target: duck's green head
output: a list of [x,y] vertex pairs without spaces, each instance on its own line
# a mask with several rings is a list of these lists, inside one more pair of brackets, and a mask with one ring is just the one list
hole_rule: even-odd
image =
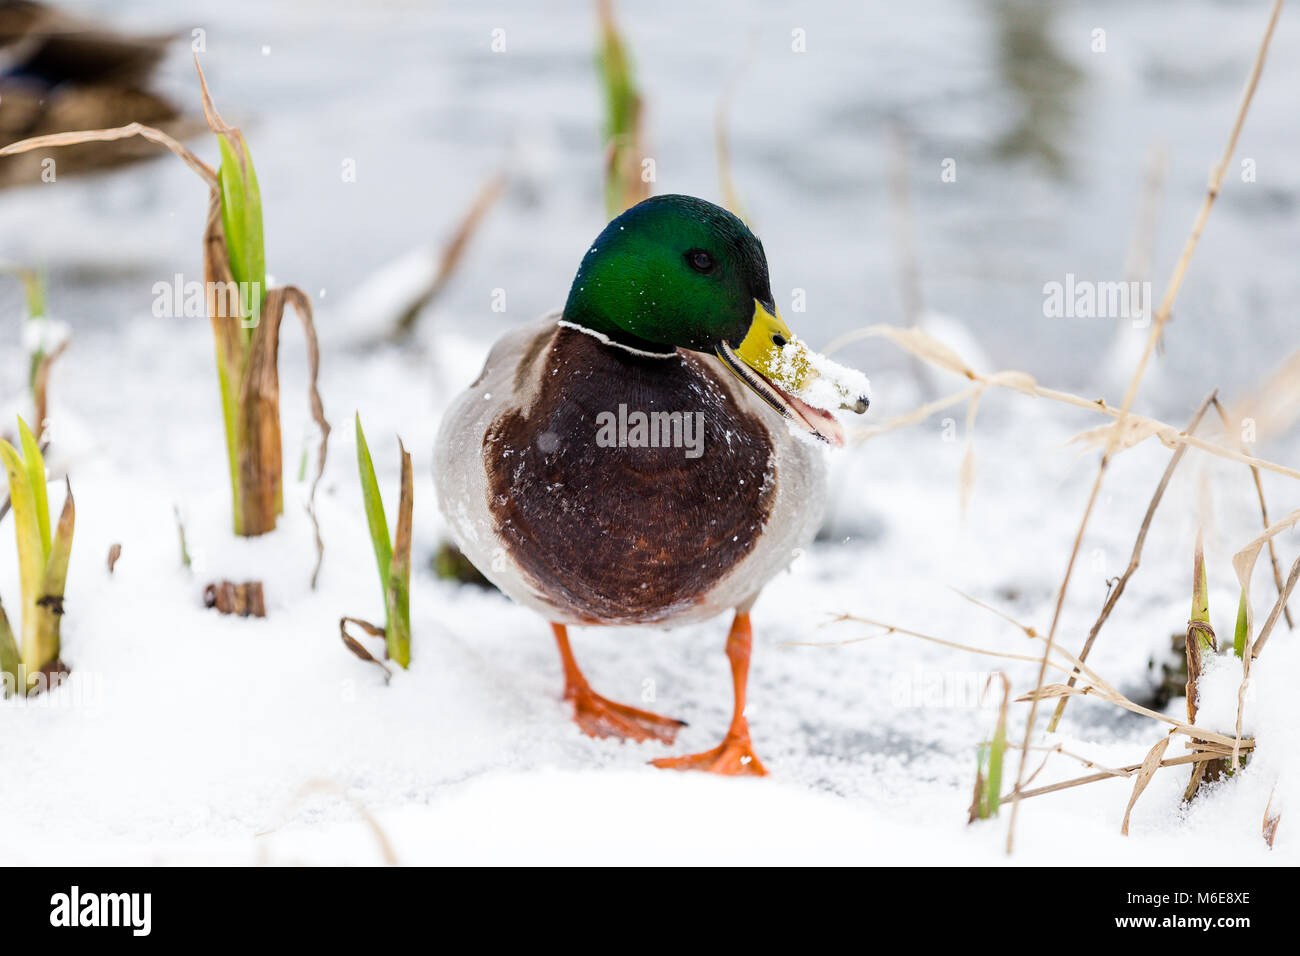
[[645,200],[616,217],[594,241],[584,257],[572,285],[564,311],[567,320],[605,334],[624,344],[650,351],[670,351],[678,347],[710,353],[723,340],[737,346],[749,331],[758,304],[775,314],[763,245],[740,219],[716,205],[689,196],[663,195]]
[[[834,444],[842,444],[843,431],[831,415],[795,397],[811,372],[801,350],[792,355],[787,345],[796,341],[775,307],[763,245],[739,218],[717,205],[685,195],[661,195],[643,201],[615,218],[589,247],[572,284],[564,310],[565,321],[599,333],[626,347],[663,354],[682,348],[716,355],[765,401],[784,416],[805,426],[812,434]],[[854,396],[850,407],[865,411],[866,398]]]

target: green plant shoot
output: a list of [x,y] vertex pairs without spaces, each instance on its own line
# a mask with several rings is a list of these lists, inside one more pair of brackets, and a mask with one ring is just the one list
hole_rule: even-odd
[[[237,325],[231,317],[213,318],[214,330],[218,327],[217,364],[234,504],[234,526],[237,534],[256,534],[271,529],[283,506],[278,480],[266,501],[264,476],[248,476],[241,462],[250,446],[259,439],[247,418],[243,388],[250,361],[250,346],[265,297],[265,256],[260,191],[248,146],[240,131],[222,124],[214,126],[222,156],[218,172],[218,188],[227,268],[238,292],[240,313]],[[209,264],[208,272],[220,272],[220,264]]]
[[0,697],[7,698],[18,686],[18,676],[21,666],[21,655],[16,641],[2,604],[0,604],[0,680],[4,681],[0,689]]
[[401,459],[401,489],[395,535],[391,540],[382,499],[369,450],[358,414],[355,421],[358,466],[364,507],[384,598],[386,621],[384,632],[389,658],[405,669],[410,664],[410,582],[413,502],[413,485],[411,457],[399,440]]
[[1248,611],[1247,598],[1244,588],[1240,596],[1234,635],[1233,649],[1236,657],[1243,658],[1247,639]]
[[[246,142],[237,129],[218,135],[221,157],[218,173],[220,188],[222,223],[232,275],[239,288],[243,315],[251,319],[259,315],[266,295],[265,255],[260,191],[253,163]],[[250,338],[252,326],[246,322],[245,335]]]
[[[218,114],[200,70],[203,111],[210,129],[217,136],[221,160],[215,175],[208,169],[211,194],[208,222],[204,237],[204,271],[210,292],[209,317],[213,330],[232,494],[234,533],[247,537],[272,532],[283,509],[283,472],[278,369],[280,325],[286,307],[291,306],[301,319],[307,342],[312,417],[321,430],[320,469],[323,465],[328,428],[316,383],[320,355],[308,296],[293,286],[268,290],[260,190],[249,148],[240,130],[225,123]],[[190,156],[191,165],[207,168]]]
[[993,739],[988,746],[988,758],[984,804],[988,815],[997,816],[1000,800],[1002,773],[1007,742],[1006,726],[1004,720],[1000,720]]
[[1001,790],[1007,741],[1007,717],[1010,687],[1005,675],[1000,674],[1003,692],[996,726],[992,738],[981,743],[978,750],[975,793],[970,812],[970,823],[977,819],[988,819],[998,814],[1001,801]]
[[0,628],[0,664],[12,685],[28,691],[42,671],[58,662],[63,598],[75,520],[75,506],[69,486],[57,527],[51,528],[44,463],[38,444],[25,422],[18,418],[21,451],[6,441],[0,439],[0,455],[7,475],[13,512],[20,578],[22,631],[20,652],[16,656],[12,632],[6,620]]
[[[41,323],[46,321],[46,292],[44,278],[33,270],[22,270],[19,275],[23,283],[29,322]],[[34,396],[39,368],[46,355],[43,347],[39,343],[31,352],[28,374],[28,388],[32,391]]]

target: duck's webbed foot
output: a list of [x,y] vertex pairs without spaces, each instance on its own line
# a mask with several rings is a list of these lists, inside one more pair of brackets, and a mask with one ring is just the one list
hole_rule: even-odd
[[737,613],[727,640],[726,651],[731,664],[734,689],[734,707],[732,723],[722,743],[717,747],[705,752],[676,758],[662,758],[651,761],[654,766],[667,769],[698,770],[730,775],[766,775],[766,770],[753,751],[745,711],[748,670],[752,639],[752,631],[748,613]]
[[574,720],[584,733],[592,737],[612,737],[640,742],[651,739],[672,743],[684,722],[608,700],[587,687],[579,689],[568,695],[574,701]]
[[763,776],[768,773],[753,751],[747,725],[738,730],[734,725],[719,746],[708,751],[683,757],[657,759],[650,761],[654,766],[667,769],[686,770],[699,770],[728,775],[750,775]]
[[684,722],[609,700],[593,690],[577,666],[568,642],[566,626],[559,624],[552,624],[562,659],[565,677],[565,699],[573,702],[575,721],[584,734],[596,738],[615,738],[640,742],[651,740],[672,743]]

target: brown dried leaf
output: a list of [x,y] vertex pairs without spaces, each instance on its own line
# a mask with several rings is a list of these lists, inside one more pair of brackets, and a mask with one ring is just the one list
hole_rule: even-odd
[[1177,430],[1166,424],[1153,419],[1130,415],[1119,422],[1110,423],[1081,431],[1069,440],[1068,444],[1079,443],[1091,448],[1105,449],[1111,440],[1117,427],[1121,429],[1119,440],[1115,444],[1115,451],[1128,449],[1155,435],[1168,447],[1175,447],[1176,443]]
[[392,674],[390,668],[371,654],[358,640],[348,633],[347,628],[348,623],[358,626],[370,636],[382,638],[386,636],[384,628],[358,618],[344,616],[340,619],[339,624],[340,635],[344,644],[355,656],[364,661],[375,664],[384,672],[386,684],[391,680]]
[[1134,787],[1124,815],[1121,830],[1122,835],[1128,836],[1131,813],[1140,795],[1144,791],[1160,765],[1171,738],[1167,735],[1154,745],[1148,753],[1135,777]]
[[161,130],[138,123],[132,123],[122,127],[57,133],[33,137],[10,144],[0,149],[0,157],[20,154],[33,150],[76,145],[93,142],[110,142],[138,136],[168,149],[180,158],[215,190],[217,186],[217,173],[177,140]]
[[1006,370],[993,375],[988,378],[989,384],[1010,388],[1035,397],[1039,394],[1037,383],[1033,376],[1021,371],[1013,370]]
[[48,413],[48,388],[49,376],[52,365],[66,350],[69,342],[65,339],[51,352],[45,355],[39,363],[34,380],[33,386],[35,410],[35,426],[33,434],[37,441],[41,440],[44,430]]
[[399,438],[399,446],[401,466],[399,504],[393,546],[393,560],[403,563],[409,567],[413,532],[413,470],[411,457]]
[[1265,841],[1271,849],[1274,845],[1276,834],[1281,818],[1281,809],[1273,810],[1273,801],[1276,790],[1276,784],[1271,791],[1266,807],[1262,827],[1262,834]]
[[[1249,584],[1260,553],[1267,542],[1277,535],[1295,526],[1300,520],[1300,509],[1296,509],[1273,524],[1234,555],[1232,562],[1240,587],[1249,596]],[[1254,641],[1252,636],[1253,620],[1252,610],[1248,601],[1247,608],[1247,634],[1246,651],[1244,658],[1247,663],[1255,654]]]
[[1036,699],[1040,700],[1053,699],[1064,696],[1083,695],[1087,690],[1057,683],[1045,685],[1038,689],[1027,693],[1017,698],[1015,702],[1031,702]]
[[982,769],[977,769],[972,802],[968,810],[968,825],[972,825],[981,818],[981,807],[986,786],[986,781]]
[[[239,468],[261,469],[265,479],[254,485],[266,499],[261,505],[271,510],[282,498],[281,440],[279,414],[278,349],[280,327],[286,305],[292,306],[300,320],[305,338],[308,363],[308,399],[312,417],[320,431],[316,470],[309,493],[307,512],[313,526],[318,557],[312,575],[312,588],[316,585],[323,557],[323,542],[314,508],[315,494],[325,466],[330,425],[325,417],[318,387],[320,353],[310,300],[306,294],[295,286],[273,288],[268,292],[261,319],[253,333],[241,403],[246,415],[246,427],[251,427],[255,440],[246,442]],[[277,509],[269,511],[272,528]]]
[[972,380],[980,378],[953,349],[918,328],[903,328],[891,326],[877,325],[862,330],[862,335],[887,338],[909,353],[956,374]]

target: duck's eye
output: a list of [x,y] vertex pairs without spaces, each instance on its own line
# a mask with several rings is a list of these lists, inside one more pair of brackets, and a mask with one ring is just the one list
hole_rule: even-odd
[[712,272],[716,264],[714,258],[708,251],[700,249],[694,249],[687,252],[685,257],[691,268],[698,272],[706,274]]
[[773,344],[778,348],[782,348],[787,344],[787,340],[780,334],[773,334],[772,339]]

